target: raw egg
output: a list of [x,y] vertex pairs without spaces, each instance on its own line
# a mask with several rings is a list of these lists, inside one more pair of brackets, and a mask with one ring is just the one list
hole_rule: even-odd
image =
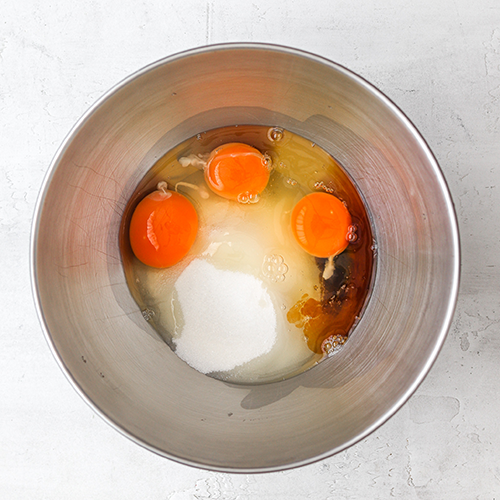
[[304,371],[340,349],[360,315],[371,281],[374,243],[366,210],[356,188],[338,163],[319,146],[289,131],[276,127],[240,125],[205,131],[190,138],[166,153],[139,184],[129,205],[133,210],[154,178],[169,180],[160,184],[157,191],[139,203],[131,225],[129,217],[123,219],[122,236],[130,228],[130,241],[138,258],[131,259],[131,252],[122,252],[124,271],[132,294],[147,321],[182,360],[201,372],[226,382],[248,384],[279,381]]
[[214,149],[211,153],[204,168],[205,180],[212,191],[224,198],[238,201],[242,203],[253,203],[257,201],[260,193],[266,188],[270,174],[270,159],[254,147],[241,143],[228,143]]
[[172,266],[180,261],[190,250],[196,238],[198,230],[198,215],[192,203],[185,197],[179,193],[167,190],[164,183],[159,183],[159,189],[148,195],[139,202],[132,216],[129,228],[129,237],[131,246],[135,255],[140,261],[148,266],[158,268],[164,268]]
[[352,222],[350,213],[342,201],[333,195],[323,192],[316,192],[305,196],[296,204],[292,212],[291,219],[292,231],[299,245],[307,252],[315,257],[326,258],[332,257],[344,251],[349,243],[349,235]]

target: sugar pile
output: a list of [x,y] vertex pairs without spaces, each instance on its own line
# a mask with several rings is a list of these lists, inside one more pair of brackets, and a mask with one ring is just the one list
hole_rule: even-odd
[[175,283],[175,289],[185,323],[179,337],[173,339],[176,346],[176,354],[194,368],[203,373],[227,371],[269,352],[275,343],[277,335],[277,317],[272,299],[260,280],[248,274],[218,269],[205,260],[195,259],[184,270]]

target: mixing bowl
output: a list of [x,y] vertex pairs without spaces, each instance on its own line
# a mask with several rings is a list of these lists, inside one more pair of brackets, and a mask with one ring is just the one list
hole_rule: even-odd
[[[454,209],[443,176],[426,143],[402,112],[373,86],[341,66],[314,55],[288,48],[257,44],[230,44],[204,47],[168,57],[141,70],[113,88],[82,117],[60,147],[50,167],[37,204],[32,237],[32,271],[35,300],[48,343],[68,379],[91,407],[117,430],[149,450],[182,463],[218,471],[260,472],[286,469],[321,459],[341,451],[369,434],[398,410],[422,381],[436,357],[450,325],[457,296],[459,273],[459,243]],[[237,124],[280,126],[313,141],[334,156],[345,167],[363,195],[372,220],[376,243],[376,274],[370,298],[363,315],[344,347],[330,358],[302,374],[283,381],[259,385],[228,384],[199,373],[180,360],[146,322],[127,288],[119,250],[120,222],[126,203],[143,176],[159,157],[184,140],[206,130]]]

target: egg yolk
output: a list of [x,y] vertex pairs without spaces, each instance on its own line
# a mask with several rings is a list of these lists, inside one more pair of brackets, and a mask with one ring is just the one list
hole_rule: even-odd
[[299,245],[307,252],[316,257],[325,258],[334,256],[345,250],[349,243],[349,232],[352,222],[351,217],[344,203],[333,195],[322,192],[316,192],[305,196],[297,203],[292,212],[291,219],[292,231]]
[[209,187],[217,194],[227,199],[234,200],[244,203],[258,201],[258,195],[266,188],[270,174],[270,160],[263,155],[260,151],[246,144],[240,143],[229,143],[212,150],[204,170],[205,179]]
[[195,241],[198,229],[198,217],[195,208],[187,198],[176,192],[165,190],[154,191],[139,202],[132,216],[129,228],[129,236],[132,249],[137,258],[146,265],[157,268],[163,268],[172,266],[181,260],[188,252]]

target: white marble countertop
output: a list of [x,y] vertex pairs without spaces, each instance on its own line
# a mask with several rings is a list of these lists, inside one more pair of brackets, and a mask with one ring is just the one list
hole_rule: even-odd
[[[344,2],[321,0],[283,2],[275,0],[240,2],[225,0],[144,1],[124,0],[67,1],[3,0],[0,19],[0,254],[2,263],[0,361],[0,497],[7,499],[241,499],[462,499],[500,499],[500,435],[498,425],[500,410],[500,253],[498,249],[500,226],[500,3],[496,0],[418,0],[412,3],[395,0]],[[308,50],[347,66],[376,85],[400,106],[424,135],[445,173],[458,213],[463,251],[461,291],[454,322],[440,356],[416,394],[393,418],[363,441],[341,453],[318,463],[279,474],[233,475],[198,470],[163,459],[127,440],[98,417],[74,391],[54,360],[43,335],[33,304],[29,276],[29,239],[34,206],[43,179],[55,151],[79,116],[105,92],[127,75],[160,58],[188,48],[225,41],[254,41],[278,43]]]

